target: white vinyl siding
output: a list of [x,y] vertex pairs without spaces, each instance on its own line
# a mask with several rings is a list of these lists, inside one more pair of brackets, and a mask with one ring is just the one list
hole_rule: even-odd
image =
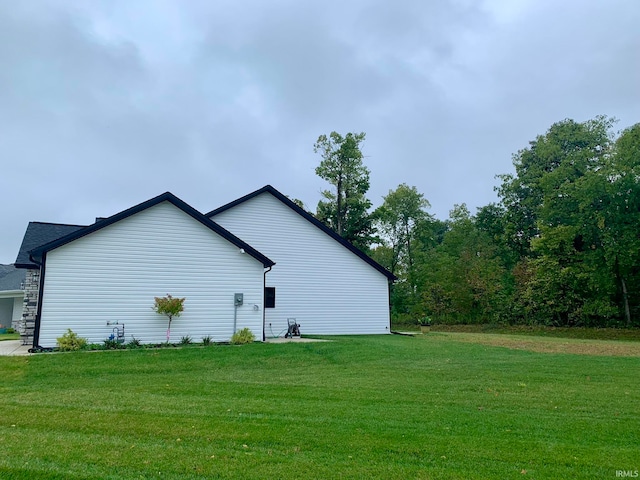
[[295,318],[300,325],[302,334],[378,334],[390,332],[388,282],[385,276],[345,247],[269,193],[262,193],[211,218],[277,263],[266,276],[266,285],[276,287],[275,308],[266,309],[265,336],[282,335],[287,326],[287,318]]
[[126,342],[133,337],[145,343],[158,343],[166,340],[167,319],[153,311],[154,297],[171,296],[186,298],[183,314],[172,321],[171,342],[177,342],[187,334],[196,342],[209,335],[215,341],[228,341],[233,333],[234,307],[234,293],[244,293],[244,305],[237,309],[237,329],[249,327],[260,341],[262,337],[263,265],[253,257],[241,253],[239,248],[168,202],[158,204],[47,253],[42,304],[39,344],[44,347],[55,346],[57,338],[69,328],[91,342],[100,343],[112,333],[113,326],[106,323],[118,322],[125,325]]

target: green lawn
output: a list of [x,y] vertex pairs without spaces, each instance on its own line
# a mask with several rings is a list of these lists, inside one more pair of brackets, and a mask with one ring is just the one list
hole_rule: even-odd
[[11,340],[16,340],[20,339],[20,335],[17,333],[7,333],[3,334],[0,334],[0,341]]
[[254,478],[509,479],[616,478],[616,470],[640,470],[640,357],[535,353],[463,340],[465,334],[434,333],[422,336],[341,337],[326,343],[193,347],[177,349],[89,352],[0,358],[0,479],[147,479]]
[[[533,326],[489,324],[455,325],[437,324],[431,327],[431,331],[436,332],[485,333],[513,335],[527,335],[547,337],[592,339],[609,340],[619,340],[640,341],[640,329],[608,328],[566,327]],[[420,332],[420,327],[415,324],[400,324],[391,326],[393,331],[407,331]]]

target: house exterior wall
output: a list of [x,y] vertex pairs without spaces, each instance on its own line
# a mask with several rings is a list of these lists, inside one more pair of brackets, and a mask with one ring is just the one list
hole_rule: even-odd
[[7,328],[11,327],[12,318],[13,302],[13,298],[0,298],[0,322],[1,328]]
[[0,324],[5,328],[15,328],[17,327],[22,316],[23,293],[20,291],[12,291],[10,292],[0,292]]
[[22,317],[23,303],[23,295],[18,297],[14,297],[13,309],[12,314],[11,323],[11,327],[14,328],[19,322]]
[[248,326],[260,340],[262,331],[263,265],[253,257],[241,254],[238,248],[170,203],[163,202],[48,252],[46,258],[39,341],[41,347],[53,347],[60,336],[69,328],[90,342],[101,343],[113,333],[114,323],[124,324],[126,341],[134,337],[144,343],[158,343],[166,341],[167,318],[152,311],[154,297],[171,296],[186,298],[183,314],[172,322],[171,341],[175,342],[188,335],[195,341],[210,335],[213,341],[228,341],[233,333],[234,313],[233,293],[244,293],[244,305],[237,309],[237,330]]
[[267,337],[282,335],[287,327],[287,318],[296,318],[303,334],[382,334],[390,331],[388,282],[386,277],[324,232],[267,192],[250,199],[216,215],[212,219],[272,259],[276,264],[271,272],[266,275],[266,285],[276,288],[275,309],[265,309],[265,333]]

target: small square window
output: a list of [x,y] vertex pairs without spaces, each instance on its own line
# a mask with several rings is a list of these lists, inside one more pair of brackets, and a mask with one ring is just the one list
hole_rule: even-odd
[[275,287],[265,287],[264,297],[265,307],[266,308],[275,308]]

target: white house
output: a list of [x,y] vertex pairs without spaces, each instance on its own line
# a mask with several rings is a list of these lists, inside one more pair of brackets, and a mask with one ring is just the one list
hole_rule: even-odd
[[[71,233],[31,250],[26,259],[21,249],[22,268],[28,268],[27,289],[37,289],[34,316],[25,313],[21,330],[38,347],[54,347],[57,339],[69,328],[91,342],[99,343],[123,328],[127,341],[134,337],[145,343],[158,343],[166,340],[167,320],[153,311],[154,297],[169,295],[186,298],[184,313],[172,323],[171,337],[174,342],[187,335],[197,341],[208,335],[215,341],[228,341],[235,329],[249,327],[259,339],[263,333],[264,270],[273,266],[274,262],[170,193],[166,193],[90,226],[70,228]],[[22,245],[33,243],[26,235]],[[236,294],[242,294],[242,302],[236,302]]]
[[54,347],[57,339],[68,329],[96,344],[123,331],[127,341],[133,337],[144,343],[158,343],[165,340],[167,321],[152,310],[154,298],[169,295],[186,298],[184,314],[172,323],[172,342],[189,335],[195,342],[208,335],[214,341],[228,341],[236,329],[249,327],[259,340],[285,334],[289,321],[299,322],[303,334],[390,334],[388,283],[394,279],[392,274],[269,185],[204,215],[169,192],[88,226],[31,222],[28,227],[15,266],[27,270],[24,286],[24,311],[17,327],[24,341],[36,347]]
[[206,214],[210,218],[261,251],[278,264],[266,274],[267,298],[270,302],[265,307],[265,333],[267,337],[280,335],[287,329],[287,319],[295,318],[303,334],[379,334],[390,333],[389,284],[395,277],[383,267],[334,232],[271,186],[267,186]]

